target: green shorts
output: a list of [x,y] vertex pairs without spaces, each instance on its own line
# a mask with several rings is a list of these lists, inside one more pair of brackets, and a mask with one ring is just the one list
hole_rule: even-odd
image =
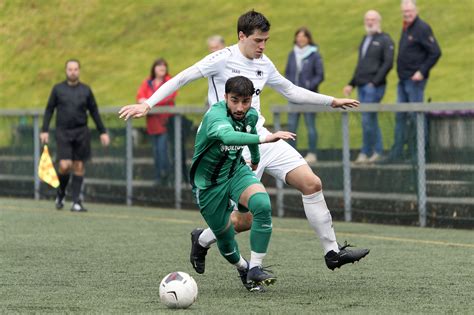
[[250,186],[254,184],[261,184],[261,183],[247,165],[242,165],[234,174],[234,176],[224,183],[202,190],[197,188],[193,188],[193,193],[201,213],[206,222],[216,236],[225,231],[228,225],[230,215],[233,210],[233,206],[230,201],[231,198],[237,205],[242,193]]

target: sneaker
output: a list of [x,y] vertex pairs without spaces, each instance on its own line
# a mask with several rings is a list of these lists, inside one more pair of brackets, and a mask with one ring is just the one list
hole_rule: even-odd
[[325,256],[326,265],[329,269],[334,270],[335,268],[339,268],[345,264],[349,263],[353,263],[360,260],[364,257],[369,254],[370,250],[368,249],[358,249],[350,250],[346,247],[353,247],[345,242],[344,246],[339,246],[340,250],[338,254],[333,251],[328,252]]
[[55,205],[57,210],[59,210],[63,209],[64,205],[65,194],[63,193],[58,189],[57,191],[57,195],[55,201]]
[[377,153],[374,153],[368,160],[369,163],[376,163],[382,159],[382,155]]
[[317,155],[314,153],[308,153],[304,158],[308,164],[313,164],[317,163]]
[[369,159],[367,155],[363,153],[359,153],[358,156],[354,162],[356,164],[364,164],[369,162]]
[[272,274],[265,272],[270,270],[266,270],[260,266],[256,266],[249,270],[247,274],[247,282],[251,282],[257,285],[268,285],[272,284],[276,282],[276,277]]
[[74,202],[70,210],[73,212],[87,212],[87,209],[82,206],[81,202]]
[[264,292],[266,291],[264,287],[253,282],[247,280],[247,277],[249,269],[248,268],[243,270],[237,269],[240,278],[244,286],[248,291],[253,292]]
[[203,247],[199,243],[199,237],[204,230],[200,228],[195,228],[191,233],[191,246],[190,261],[195,271],[200,274],[203,274],[205,270],[205,258],[207,254],[208,248]]

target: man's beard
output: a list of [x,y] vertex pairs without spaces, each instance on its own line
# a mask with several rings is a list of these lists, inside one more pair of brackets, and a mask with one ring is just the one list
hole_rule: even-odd
[[379,32],[379,28],[376,26],[367,27],[366,25],[365,29],[367,34],[369,35],[373,35]]

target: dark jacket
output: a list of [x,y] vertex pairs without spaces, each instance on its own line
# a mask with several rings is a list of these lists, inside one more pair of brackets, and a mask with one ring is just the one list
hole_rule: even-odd
[[89,111],[95,123],[98,130],[101,134],[107,132],[99,115],[98,108],[94,96],[90,87],[80,82],[77,85],[73,86],[68,85],[66,80],[54,86],[50,95],[44,116],[42,131],[46,132],[48,131],[51,118],[55,109],[57,110],[56,119],[56,128],[65,129],[73,129],[87,126],[87,112]]
[[364,36],[359,47],[359,53],[358,62],[352,78],[348,85],[354,86],[363,85],[369,83],[371,83],[378,86],[386,84],[386,78],[393,65],[394,53],[394,45],[391,38],[387,33],[380,33],[374,34],[364,57],[362,57],[362,49],[366,36]]
[[321,56],[320,56],[317,45],[316,48],[316,52],[313,52],[305,58],[302,62],[302,68],[297,81],[297,71],[295,54],[293,48],[289,54],[287,63],[285,71],[285,77],[293,83],[299,86],[312,91],[318,91],[318,87],[324,79],[324,70]]
[[428,78],[430,70],[437,62],[441,55],[441,50],[434,36],[430,26],[418,17],[417,16],[413,23],[404,30],[402,28],[397,63],[397,69],[398,75],[401,80],[409,79],[418,70],[422,73],[425,79]]

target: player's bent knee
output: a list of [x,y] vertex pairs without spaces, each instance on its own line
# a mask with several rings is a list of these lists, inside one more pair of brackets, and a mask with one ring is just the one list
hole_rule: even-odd
[[266,221],[271,220],[271,212],[272,212],[270,199],[268,194],[263,192],[259,192],[252,195],[249,200],[249,208],[252,213],[253,217],[253,221]]

